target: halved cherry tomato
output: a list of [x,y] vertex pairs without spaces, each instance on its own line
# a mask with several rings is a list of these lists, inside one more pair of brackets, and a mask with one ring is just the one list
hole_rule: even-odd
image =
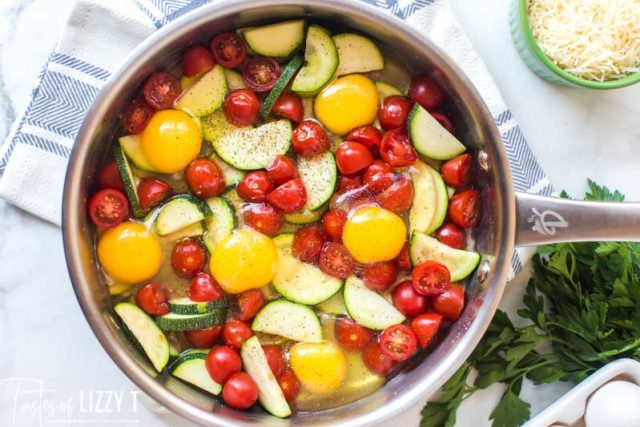
[[375,196],[375,201],[382,207],[396,213],[400,213],[409,209],[412,205],[414,192],[412,184],[410,180],[404,177],[401,177],[381,193]]
[[292,255],[304,262],[313,263],[317,261],[325,241],[325,236],[322,227],[315,225],[309,225],[311,226],[301,227],[295,232],[292,245]]
[[355,271],[355,261],[344,245],[336,242],[327,242],[322,248],[319,261],[319,266],[322,271],[330,275],[341,279],[345,279]]
[[405,128],[398,128],[386,132],[382,140],[380,148],[380,156],[388,165],[394,168],[409,166],[416,162],[419,157],[410,142]]
[[193,347],[200,348],[211,348],[216,341],[222,331],[223,325],[215,325],[208,328],[197,330],[185,331],[184,333],[186,338]]
[[360,143],[352,141],[343,141],[338,147],[336,153],[336,163],[338,168],[342,174],[347,175],[354,174],[363,170],[373,163],[373,156],[368,148],[364,145]]
[[306,190],[302,181],[300,178],[295,178],[279,186],[267,195],[267,201],[274,206],[286,213],[292,213],[302,208],[305,204],[307,200]]
[[383,129],[390,130],[406,126],[408,117],[413,105],[412,101],[406,97],[399,95],[391,95],[384,99],[379,109],[379,121]]
[[443,114],[435,112],[430,112],[431,115],[445,128],[448,132],[453,134],[454,133],[454,129],[452,124],[448,117]]
[[435,236],[439,242],[440,242],[456,249],[465,249],[466,245],[466,237],[465,230],[452,222],[448,222],[444,224],[436,231]]
[[286,369],[283,373],[276,378],[285,398],[287,402],[291,402],[295,400],[299,393],[301,388],[300,382],[292,370]]
[[154,72],[147,80],[143,88],[144,97],[148,105],[157,110],[167,109],[172,107],[174,102],[178,97],[182,90],[179,80],[174,76],[166,72]]
[[383,354],[396,361],[402,361],[406,360],[415,352],[417,345],[417,337],[413,330],[407,326],[402,324],[396,324],[386,328],[381,335],[379,344]]
[[438,108],[442,103],[444,99],[444,92],[435,80],[425,75],[421,75],[414,78],[411,85],[409,93],[410,98],[421,105],[421,106],[427,110],[433,110]]
[[370,371],[378,375],[383,376],[387,374],[396,364],[396,361],[382,353],[379,344],[375,341],[368,344],[363,351],[363,359],[364,363]]
[[223,107],[226,118],[231,122],[239,126],[246,126],[254,124],[258,119],[260,103],[254,92],[249,89],[243,88],[239,88],[228,93],[225,98]]
[[178,242],[173,249],[171,259],[171,264],[175,273],[180,277],[191,278],[203,270],[206,259],[206,251],[196,239],[188,238]]
[[347,220],[347,215],[343,210],[337,209],[331,209],[324,214],[322,220],[322,225],[326,234],[331,240],[335,241],[339,241],[342,237],[342,233]]
[[290,92],[284,92],[278,97],[271,110],[272,113],[277,116],[289,119],[297,123],[301,122],[303,118],[303,105],[300,96]]
[[476,190],[470,189],[454,194],[449,202],[448,215],[452,222],[464,228],[469,228],[473,227],[477,224],[479,217],[479,195]]
[[471,183],[472,177],[472,170],[473,158],[470,153],[465,153],[447,161],[441,166],[440,170],[442,177],[446,184],[457,189],[460,189],[466,187]]
[[241,345],[249,338],[253,336],[253,332],[247,324],[239,320],[229,320],[225,325],[223,331],[223,339],[226,344],[231,347],[235,349],[240,349]]
[[363,172],[363,182],[367,187],[370,192],[376,194],[382,192],[394,182],[395,178],[392,168],[382,161],[380,160],[376,160]]
[[393,261],[382,262],[374,263],[365,265],[362,274],[362,278],[366,286],[375,291],[383,291],[389,288],[396,280],[398,273],[398,269],[396,265]]
[[156,316],[164,315],[169,312],[168,297],[166,292],[159,282],[149,282],[137,291],[135,300],[137,305],[148,314]]
[[433,260],[427,260],[417,265],[412,272],[412,284],[417,293],[430,297],[434,297],[439,295],[445,291],[451,284],[451,278],[449,270],[445,265]]
[[266,169],[269,178],[273,184],[277,186],[283,184],[292,179],[298,176],[297,168],[294,163],[289,157],[282,155],[278,155]]
[[458,320],[464,307],[464,290],[462,286],[456,283],[449,286],[446,290],[432,301],[432,309],[437,313],[441,314],[446,319],[450,321],[454,321]]
[[148,210],[158,205],[170,195],[173,193],[172,187],[164,181],[150,177],[143,177],[138,184],[137,190],[140,206],[143,210]]
[[357,128],[350,131],[345,140],[358,142],[363,144],[371,151],[374,156],[378,155],[381,141],[382,137],[380,132],[376,127],[369,125],[365,125]]
[[281,68],[277,61],[271,58],[260,57],[256,57],[249,60],[249,61],[245,66],[243,72],[243,80],[247,86],[256,92],[265,92],[271,90],[277,81],[281,73]]
[[363,184],[362,175],[358,174],[352,175],[341,175],[338,180],[338,193],[343,193],[347,191],[362,187]]
[[125,195],[121,192],[112,188],[108,188],[97,191],[89,200],[88,205],[89,216],[96,226],[103,228],[110,228],[119,225],[127,217],[129,210],[129,204]]
[[125,189],[119,171],[118,167],[115,160],[111,160],[102,167],[97,176],[97,185],[99,189],[112,188],[124,193]]
[[197,158],[190,163],[185,170],[185,180],[191,192],[195,195],[201,198],[209,198],[214,197],[221,193],[225,187],[225,180],[223,172],[215,163],[208,159],[202,158]]
[[263,171],[255,171],[249,173],[244,176],[238,185],[237,188],[238,195],[244,200],[250,202],[265,202],[267,194],[273,190],[273,185],[267,173]]
[[408,317],[413,317],[425,312],[428,306],[428,298],[416,292],[410,280],[406,280],[397,285],[392,292],[392,301],[396,308],[403,314]]
[[189,297],[192,301],[201,302],[206,302],[215,301],[224,298],[224,291],[210,274],[204,272],[200,272],[191,279],[189,293]]
[[242,37],[233,32],[227,32],[216,35],[211,41],[210,47],[216,62],[227,68],[233,68],[241,64],[245,59],[247,50],[246,45]]
[[264,305],[266,302],[264,295],[259,289],[251,289],[240,293],[237,297],[238,313],[235,317],[239,320],[246,322],[252,319]]
[[442,321],[443,316],[437,313],[423,313],[411,320],[411,327],[415,333],[420,347],[424,349],[429,345],[435,335],[438,331]]
[[335,335],[341,346],[349,350],[358,351],[362,350],[373,338],[373,333],[368,329],[362,326],[350,318],[348,317],[339,317],[335,322]]
[[153,109],[143,99],[134,99],[125,105],[120,115],[120,124],[128,133],[135,134],[141,133],[145,129],[153,114]]
[[190,77],[201,75],[214,68],[215,64],[211,51],[205,47],[196,45],[197,46],[192,46],[185,51],[182,58],[182,71],[185,76]]
[[205,360],[205,366],[212,380],[219,384],[225,384],[230,377],[241,370],[242,363],[237,351],[230,347],[223,345],[211,349],[208,353]]
[[258,231],[269,236],[276,234],[280,229],[284,222],[284,215],[268,203],[253,203],[246,206],[243,210],[243,218],[246,224]]
[[326,152],[330,148],[330,143],[326,133],[320,124],[314,121],[308,120],[304,120],[297,125],[293,132],[292,141],[294,150],[301,156],[308,157]]
[[286,367],[282,347],[278,345],[261,345],[264,352],[273,375],[277,377],[283,373]]
[[405,243],[400,253],[396,258],[396,263],[399,269],[404,270],[411,270],[412,266],[410,258],[409,247],[408,243]]
[[243,372],[239,372],[235,374],[224,384],[222,392],[222,397],[225,403],[232,408],[242,410],[247,409],[255,403],[258,397],[258,388],[254,380],[247,374]]

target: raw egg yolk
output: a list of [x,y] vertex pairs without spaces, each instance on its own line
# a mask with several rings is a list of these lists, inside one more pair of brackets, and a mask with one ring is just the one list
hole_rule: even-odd
[[108,229],[100,236],[97,247],[98,259],[110,277],[119,282],[128,283],[135,283],[147,280],[157,273],[162,261],[162,253],[160,245],[157,239],[147,228],[140,224],[131,222],[124,222],[115,227]]
[[354,258],[360,263],[371,263],[392,260],[399,254],[405,242],[407,230],[403,220],[396,214],[388,210],[375,206],[362,206],[350,214],[345,225],[342,236],[344,244]]
[[345,378],[347,373],[347,361],[345,356],[341,349],[335,344],[328,341],[322,342],[306,342],[298,343],[291,347],[290,352],[290,364],[292,369],[304,387],[313,393],[320,394],[325,394],[330,393],[335,390],[341,385]]
[[181,171],[200,154],[202,139],[200,130],[195,120],[182,111],[172,110],[162,110],[154,113],[150,121],[142,133],[141,143],[143,152],[150,165],[159,172],[166,173],[176,173]]
[[339,78],[330,84],[317,95],[314,106],[314,111],[317,118],[327,129],[336,134],[342,135],[357,127],[372,123],[375,119],[378,108],[378,94],[374,83],[365,76],[354,74]]
[[249,228],[236,230],[216,247],[210,259],[210,272],[226,293],[236,294],[249,289],[263,287],[271,281],[275,273],[277,258],[275,245],[270,238]]

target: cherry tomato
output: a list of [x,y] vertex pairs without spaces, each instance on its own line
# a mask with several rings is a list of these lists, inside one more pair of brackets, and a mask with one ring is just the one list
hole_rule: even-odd
[[236,316],[237,320],[240,320],[246,322],[252,319],[265,304],[266,302],[264,295],[259,289],[251,289],[240,293],[237,297],[237,303],[239,312]]
[[347,215],[343,210],[337,209],[331,209],[324,214],[322,220],[322,225],[324,230],[326,234],[331,240],[336,241],[340,241],[341,239],[343,230],[347,220]]
[[224,298],[224,291],[210,274],[204,272],[200,272],[193,277],[190,283],[189,293],[189,297],[192,301],[201,302],[209,302],[218,300]]
[[373,336],[372,332],[348,317],[339,317],[335,323],[335,335],[340,345],[348,350],[359,351],[372,340]]
[[125,195],[119,191],[111,188],[108,188],[97,191],[89,200],[88,205],[89,216],[96,226],[103,228],[109,228],[117,226],[125,219],[129,212],[129,204]]
[[479,196],[477,190],[470,189],[454,194],[449,202],[448,215],[452,222],[464,228],[469,228],[473,227],[477,224],[479,217]]
[[226,118],[235,125],[242,126],[246,126],[254,124],[258,119],[260,103],[254,92],[249,89],[243,88],[236,89],[228,93],[225,98],[223,107]]
[[277,233],[284,223],[284,217],[281,212],[280,212],[272,206],[266,203],[253,203],[246,206],[243,210],[243,218],[246,224],[258,231],[266,235],[271,236]]
[[363,352],[363,359],[364,363],[370,371],[378,375],[383,376],[385,375],[395,366],[396,362],[384,354],[381,350],[377,342],[370,342],[365,348]]
[[380,156],[388,165],[394,168],[409,166],[416,162],[419,157],[410,142],[405,128],[398,128],[386,132],[382,140],[380,148]]
[[150,282],[139,289],[136,294],[135,300],[137,305],[145,312],[150,315],[158,316],[167,314],[169,311],[168,298],[167,294],[162,286],[159,282]]
[[195,195],[201,198],[210,198],[218,195],[225,189],[225,179],[222,171],[213,161],[203,158],[197,158],[190,163],[185,170],[185,180],[191,192]]
[[358,174],[352,175],[341,175],[338,180],[338,193],[343,193],[347,191],[362,187],[363,183],[362,175]]
[[277,377],[283,373],[286,368],[285,363],[283,351],[280,345],[261,345],[264,352],[273,375]]
[[363,182],[367,187],[368,190],[373,193],[378,193],[383,191],[393,183],[395,176],[393,173],[393,169],[381,160],[376,160],[363,172]]
[[460,189],[466,187],[471,183],[472,177],[472,167],[473,159],[470,153],[465,153],[447,161],[442,165],[440,170],[442,177],[446,184],[457,189]]
[[408,317],[414,317],[425,312],[428,306],[428,298],[416,292],[410,280],[403,281],[395,287],[392,292],[392,300],[394,305],[401,313]]
[[444,99],[444,93],[440,86],[431,78],[425,75],[421,75],[414,78],[409,91],[409,95],[411,99],[418,103],[427,110],[433,110],[438,108],[442,103]]
[[384,99],[379,109],[379,119],[381,127],[386,130],[390,130],[406,126],[408,117],[413,105],[412,101],[406,97],[399,95],[391,95]]
[[192,238],[188,238],[178,242],[174,247],[171,258],[171,264],[175,273],[180,277],[191,278],[203,270],[206,259],[206,254],[205,250],[197,240]]
[[247,50],[246,45],[242,37],[232,32],[220,33],[212,39],[210,43],[210,47],[216,62],[227,68],[233,68],[241,64],[245,59]]
[[239,372],[235,374],[224,384],[222,392],[222,398],[227,405],[232,408],[242,410],[247,409],[255,403],[258,397],[258,387],[252,378],[247,374],[243,372]]
[[254,335],[253,333],[247,324],[241,321],[237,320],[229,320],[225,325],[223,331],[223,339],[225,344],[235,349],[240,349],[241,345],[249,338]]
[[219,346],[210,350],[207,355],[205,361],[206,368],[212,380],[219,384],[225,384],[235,373],[240,372],[242,364],[240,357],[234,349],[228,346]]
[[243,72],[243,80],[247,86],[256,92],[265,92],[271,90],[277,81],[281,73],[281,68],[277,61],[271,58],[260,57],[256,57],[249,60],[249,61],[245,66]]
[[215,63],[211,51],[205,47],[196,45],[187,49],[183,55],[182,60],[182,71],[185,76],[190,77],[201,75],[211,70],[215,65]]
[[145,177],[140,180],[137,187],[137,191],[140,207],[144,210],[149,210],[159,204],[173,193],[173,191],[170,185],[163,181],[152,177]]
[[222,331],[223,325],[215,325],[208,328],[203,329],[199,330],[185,331],[184,333],[186,338],[191,345],[197,348],[211,348],[216,341]]
[[300,155],[305,157],[309,157],[326,152],[330,146],[330,142],[323,128],[317,122],[309,120],[304,120],[297,125],[293,132],[292,141],[294,150]]
[[245,175],[239,183],[237,187],[237,191],[239,196],[246,201],[251,202],[264,202],[268,193],[270,193],[273,189],[272,183],[267,173],[263,171],[254,171]]
[[266,171],[271,182],[276,186],[281,185],[298,176],[297,168],[294,163],[289,157],[282,155],[278,155],[268,167],[267,165]]
[[383,291],[389,288],[396,280],[398,273],[398,269],[396,265],[393,261],[382,262],[374,263],[365,265],[362,274],[362,278],[366,286],[375,291]]
[[279,186],[267,195],[267,201],[277,208],[286,213],[292,213],[301,209],[305,204],[307,200],[306,190],[302,181],[300,178],[295,178]]
[[381,333],[379,345],[383,354],[396,361],[402,361],[406,360],[415,352],[417,345],[417,337],[413,330],[407,326],[402,324],[397,324],[388,327]]
[[153,114],[153,110],[143,99],[133,99],[123,107],[120,117],[120,124],[129,134],[136,134],[140,133],[145,129]]
[[375,200],[381,207],[396,213],[400,213],[409,209],[412,205],[414,192],[412,184],[410,180],[404,177],[401,177],[380,194],[376,195]]
[[417,293],[430,297],[434,297],[439,295],[445,291],[450,286],[451,280],[449,269],[444,265],[436,261],[428,260],[417,265],[412,272],[412,284]]
[[323,247],[320,254],[319,265],[320,269],[327,274],[341,279],[345,279],[355,271],[355,261],[344,245],[336,242],[328,242]]
[[102,167],[97,176],[97,185],[99,189],[111,188],[119,191],[123,193],[125,192],[124,186],[120,175],[118,167],[115,160],[111,160]]
[[410,258],[409,247],[408,243],[405,243],[400,253],[396,258],[396,263],[399,269],[404,270],[411,270],[412,266]]
[[294,256],[302,261],[312,263],[317,261],[325,241],[325,236],[322,227],[315,225],[308,226],[299,228],[294,235],[292,246],[292,254]]
[[380,131],[375,127],[370,125],[366,125],[352,130],[347,136],[345,140],[358,142],[363,144],[371,151],[373,155],[377,155],[379,152],[379,148],[381,141],[382,137]]
[[432,301],[432,308],[435,312],[441,314],[446,319],[450,321],[454,321],[458,320],[464,307],[464,290],[461,285],[454,283]]
[[289,119],[297,123],[301,122],[303,118],[303,105],[300,97],[294,93],[288,92],[283,92],[278,98],[272,107],[271,112],[278,117],[281,117]]
[[449,222],[444,224],[436,231],[435,236],[439,242],[440,242],[456,249],[465,249],[467,240],[466,241],[466,237],[465,230],[454,223]]
[[336,163],[338,168],[343,175],[348,175],[356,173],[366,168],[373,163],[373,156],[368,148],[364,145],[360,143],[351,141],[344,141],[338,147],[336,153]]
[[452,134],[454,133],[454,129],[452,124],[448,117],[443,114],[435,112],[430,112],[430,113],[447,131]]
[[178,97],[182,90],[181,85],[178,79],[172,75],[166,72],[154,72],[147,80],[143,88],[144,97],[148,105],[157,110],[167,109],[172,107],[174,102]]
[[428,346],[439,329],[443,316],[437,313],[423,313],[411,320],[411,327],[417,336],[417,340],[421,348],[425,348]]
[[301,388],[300,382],[292,370],[286,369],[281,375],[276,378],[285,398],[287,402],[291,402],[295,400],[299,393]]

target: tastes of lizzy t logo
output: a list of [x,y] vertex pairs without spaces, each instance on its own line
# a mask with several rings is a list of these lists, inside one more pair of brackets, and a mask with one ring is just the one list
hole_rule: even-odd
[[552,236],[556,234],[557,228],[567,228],[569,224],[561,215],[556,212],[551,210],[546,210],[540,213],[536,208],[532,208],[532,216],[526,222],[533,223],[532,230],[540,234],[547,236]]

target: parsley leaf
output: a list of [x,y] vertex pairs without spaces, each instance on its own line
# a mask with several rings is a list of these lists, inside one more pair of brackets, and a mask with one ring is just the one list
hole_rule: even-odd
[[530,405],[522,400],[519,395],[522,384],[522,376],[519,379],[509,385],[498,404],[491,413],[490,418],[492,421],[492,427],[510,427],[519,426],[529,419],[530,413]]

